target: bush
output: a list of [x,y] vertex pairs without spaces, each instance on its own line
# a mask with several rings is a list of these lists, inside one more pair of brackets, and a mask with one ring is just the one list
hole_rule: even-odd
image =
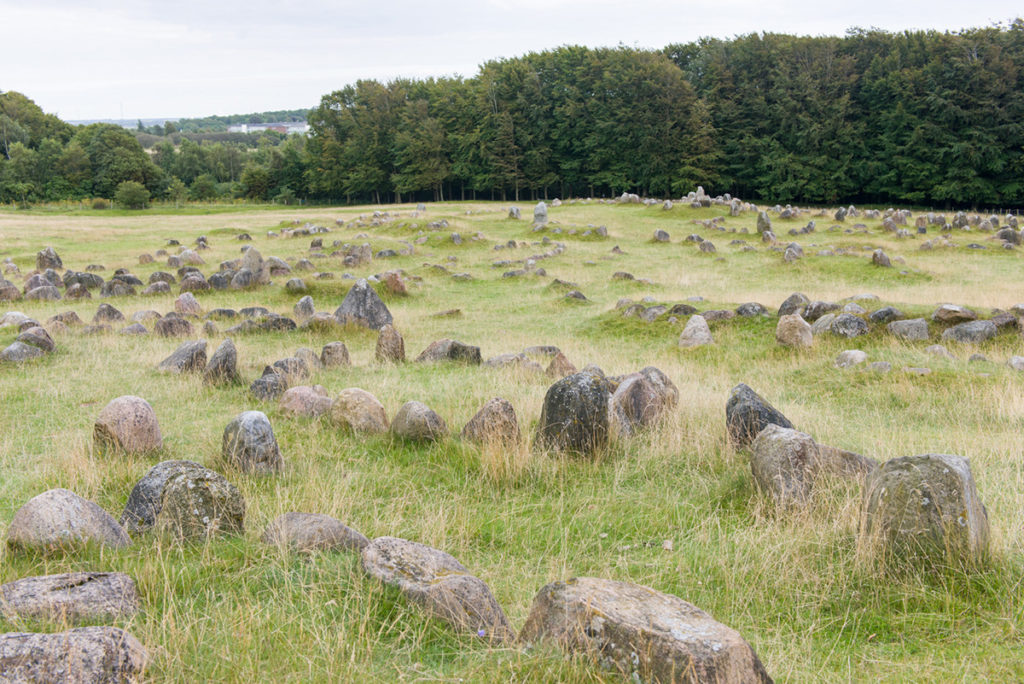
[[122,207],[130,209],[142,209],[147,206],[150,198],[150,192],[141,184],[134,181],[124,181],[118,185],[115,194],[115,199]]
[[109,208],[109,204],[106,199],[100,198],[93,199],[91,204],[91,208],[95,210],[105,210]]

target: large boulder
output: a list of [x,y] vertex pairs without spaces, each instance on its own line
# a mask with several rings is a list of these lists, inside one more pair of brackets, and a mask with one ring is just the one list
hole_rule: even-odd
[[580,372],[561,379],[550,386],[546,393],[537,430],[536,441],[542,448],[591,455],[606,446],[611,435],[611,406],[612,386],[598,368],[587,368]]
[[644,586],[606,579],[582,577],[548,584],[538,592],[520,636],[521,641],[531,644],[548,640],[570,653],[588,654],[617,669],[629,681],[672,683],[768,684],[772,681],[752,647],[738,632],[714,620],[709,614],[673,595],[662,593]]
[[811,303],[808,297],[801,293],[797,292],[789,296],[781,305],[777,314],[780,318],[785,315],[798,314],[802,315],[806,308]]
[[445,421],[435,412],[426,405],[418,401],[407,401],[398,411],[391,423],[391,430],[394,435],[401,438],[416,441],[435,441],[447,435],[448,431]]
[[204,381],[211,384],[233,384],[239,382],[241,378],[237,369],[237,350],[231,338],[226,338],[221,343],[210,358],[204,370]]
[[990,320],[976,320],[958,324],[946,329],[942,334],[942,339],[962,343],[979,343],[995,337],[998,332],[997,326]]
[[348,350],[345,344],[339,340],[325,344],[322,348],[319,357],[319,361],[322,366],[326,368],[335,368],[339,367],[350,366],[351,362]]
[[293,416],[315,418],[330,412],[332,401],[322,386],[304,386],[289,387],[280,398],[279,405],[282,413]]
[[830,327],[830,331],[836,335],[847,338],[852,338],[868,333],[868,325],[862,318],[850,313],[840,313],[834,320]]
[[245,411],[234,418],[225,428],[222,439],[222,458],[243,472],[256,473],[278,472],[283,468],[283,460],[270,422],[266,415],[259,411]]
[[49,246],[38,252],[36,256],[36,269],[39,271],[44,271],[48,269],[58,270],[63,269],[63,264],[61,259],[53,247]]
[[797,348],[806,348],[813,345],[813,336],[812,327],[797,313],[780,316],[777,324],[775,336],[779,345]]
[[888,323],[886,327],[889,333],[898,338],[908,341],[925,341],[929,339],[928,322],[923,318],[914,318],[916,319],[895,320]]
[[133,455],[144,454],[161,449],[163,445],[161,432],[155,412],[149,402],[137,396],[125,395],[112,400],[100,413],[94,424],[93,437],[94,446],[99,450],[111,450]]
[[375,351],[376,359],[381,362],[401,363],[406,361],[404,342],[403,337],[391,324],[383,326],[380,330]]
[[51,489],[32,498],[15,513],[7,532],[9,546],[46,550],[66,548],[91,543],[118,548],[126,547],[131,544],[131,539],[123,528],[105,511],[97,504],[81,497],[66,489]]
[[154,332],[161,337],[189,337],[194,334],[194,330],[190,321],[177,314],[169,314],[156,321],[154,325]]
[[680,335],[678,341],[679,346],[685,348],[689,348],[713,344],[713,340],[710,329],[706,320],[703,316],[697,314],[690,317]]
[[477,635],[497,644],[513,643],[515,635],[506,616],[486,584],[472,574],[451,555],[429,546],[393,537],[381,537],[374,540],[362,550],[362,566],[367,574],[399,589],[408,599],[421,606],[432,616],[448,623],[458,631]]
[[502,398],[493,398],[486,403],[470,420],[462,429],[461,435],[463,439],[489,445],[510,447],[519,443],[521,436],[515,411],[511,403]]
[[781,507],[802,506],[810,499],[811,489],[817,472],[818,452],[817,445],[809,435],[799,431],[770,424],[758,434],[752,444],[750,459],[753,477],[759,488],[768,495]]
[[792,423],[780,412],[748,386],[742,383],[732,389],[726,405],[726,418],[729,440],[735,449],[743,449],[749,446],[763,429],[769,425],[776,425],[786,428],[793,428]]
[[16,340],[0,352],[0,361],[19,363],[35,358],[43,356],[45,352],[36,346],[27,344],[21,341]]
[[340,521],[327,515],[310,513],[290,512],[280,516],[270,523],[260,538],[265,543],[303,552],[326,551],[343,551],[347,550],[360,551],[369,544],[369,540],[361,533],[347,526]]
[[0,614],[8,619],[19,618],[40,619],[61,622],[77,623],[83,621],[128,619],[139,611],[139,598],[134,581],[127,575],[120,573],[96,572],[73,572],[63,574],[29,577],[0,586]]
[[129,633],[114,627],[93,626],[77,628],[57,633],[39,633],[19,632],[0,634],[0,679],[11,684],[33,684],[47,682],[56,682],[72,684],[121,684],[138,681],[148,661],[148,654],[140,642]]
[[54,352],[56,348],[55,342],[47,331],[43,328],[39,326],[34,326],[23,329],[16,339],[16,341],[35,347],[46,353]]
[[121,517],[122,524],[134,534],[144,532],[154,528],[182,537],[201,536],[219,531],[228,532],[239,532],[243,529],[245,505],[241,495],[223,476],[192,461],[174,460],[159,463],[148,471],[132,490]]
[[204,339],[189,341],[185,341],[168,357],[158,365],[157,370],[162,372],[178,374],[186,372],[197,372],[205,369],[207,362],[206,350],[208,342]]
[[639,429],[652,427],[678,404],[679,393],[673,382],[661,371],[654,367],[647,367],[639,372],[616,378],[617,386],[612,394],[610,408],[615,425],[620,435],[627,436]]
[[360,279],[351,288],[334,314],[341,324],[353,324],[377,330],[392,323],[393,319],[391,314],[384,303],[365,279]]
[[416,358],[416,362],[438,362],[445,361],[460,362],[472,365],[480,365],[482,361],[480,348],[447,338],[433,342]]
[[858,543],[860,552],[866,557],[895,569],[969,568],[986,559],[990,537],[987,512],[978,495],[968,460],[959,456],[939,454],[926,454],[891,459],[874,470],[865,481],[861,510]]
[[348,388],[341,391],[333,400],[330,411],[331,422],[336,425],[357,432],[376,434],[387,432],[389,427],[389,421],[384,407],[375,396],[368,392],[359,388]]

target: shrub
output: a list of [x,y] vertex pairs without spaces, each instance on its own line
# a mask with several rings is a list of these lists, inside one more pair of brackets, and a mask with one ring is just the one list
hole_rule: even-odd
[[97,210],[105,210],[109,208],[109,204],[106,199],[102,198],[93,198],[91,205],[92,209]]
[[130,209],[142,209],[147,206],[150,198],[150,192],[141,184],[134,181],[124,181],[117,186],[115,195],[115,199],[122,207]]

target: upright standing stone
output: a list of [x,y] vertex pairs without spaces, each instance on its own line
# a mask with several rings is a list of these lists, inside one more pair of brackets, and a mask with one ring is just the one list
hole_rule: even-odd
[[543,226],[547,224],[548,220],[548,209],[546,204],[542,201],[534,207],[534,224],[538,226]]
[[399,332],[391,324],[381,327],[376,346],[376,359],[381,362],[386,363],[402,363],[406,361],[405,353],[404,340]]
[[224,430],[222,442],[222,455],[225,460],[244,472],[259,473],[277,472],[283,468],[283,460],[270,422],[266,415],[259,411],[246,411],[235,417]]
[[353,324],[377,330],[392,323],[392,315],[378,295],[370,286],[365,279],[360,279],[349,291],[341,304],[334,314],[336,319],[343,324]]
[[108,448],[132,455],[144,454],[162,448],[162,436],[155,412],[152,407],[146,400],[136,396],[126,395],[112,400],[100,413],[94,425],[94,446],[98,449]]
[[579,453],[583,455],[591,455],[608,444],[611,430],[610,418],[611,386],[600,369],[588,369],[566,377],[554,383],[546,393],[537,430],[537,442],[542,448]]
[[211,384],[229,384],[238,383],[241,379],[237,369],[237,350],[231,338],[225,338],[214,352],[204,370],[204,381]]
[[729,440],[736,449],[746,448],[766,426],[773,424],[786,428],[794,428],[793,424],[781,413],[748,386],[742,383],[732,389],[726,405],[726,418]]

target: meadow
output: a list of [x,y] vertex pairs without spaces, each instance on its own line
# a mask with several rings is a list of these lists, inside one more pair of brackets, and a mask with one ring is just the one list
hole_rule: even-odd
[[[32,575],[85,570],[124,571],[138,582],[143,611],[122,625],[152,654],[145,681],[620,682],[588,657],[567,658],[552,648],[498,648],[453,632],[360,571],[357,553],[296,554],[259,542],[266,523],[288,510],[334,515],[368,537],[397,536],[446,550],[487,583],[518,630],[539,587],[555,580],[586,575],[629,581],[682,597],[744,635],[776,681],[1019,681],[1024,677],[1024,376],[1004,363],[1024,350],[1020,332],[1004,332],[981,345],[947,345],[954,359],[936,357],[923,344],[898,341],[879,326],[853,341],[822,333],[806,351],[781,347],[775,342],[776,309],[793,291],[828,302],[868,293],[880,298],[858,302],[870,311],[888,305],[925,318],[943,301],[971,307],[984,316],[1024,301],[1024,257],[982,233],[953,231],[954,248],[919,250],[938,230],[900,240],[876,219],[772,218],[781,244],[798,241],[807,256],[788,264],[755,234],[756,211],[729,218],[728,209],[568,203],[548,209],[552,221],[543,232],[532,232],[529,203],[519,203],[525,220],[508,219],[508,203],[453,203],[413,206],[259,209],[206,214],[152,210],[119,215],[0,211],[0,254],[30,274],[38,251],[53,245],[69,269],[102,263],[104,279],[122,266],[144,281],[166,261],[139,266],[139,256],[207,235],[205,275],[249,245],[290,262],[308,256],[311,237],[352,243],[399,251],[424,234],[414,252],[348,269],[334,256],[313,262],[338,277],[319,281],[302,272],[318,311],[334,312],[356,277],[403,269],[409,296],[383,295],[412,359],[433,340],[449,337],[481,347],[484,359],[535,345],[557,345],[578,368],[595,363],[611,376],[656,365],[679,387],[680,405],[661,425],[590,460],[542,452],[529,446],[551,378],[518,370],[443,364],[381,365],[374,360],[376,332],[357,328],[234,336],[245,385],[211,388],[196,374],[165,376],[154,369],[179,341],[151,336],[60,334],[56,353],[20,365],[0,364],[0,537],[23,502],[49,488],[66,487],[118,516],[134,483],[159,460],[190,459],[225,474],[247,501],[246,534],[183,545],[144,535],[127,549],[37,555],[0,546],[0,583]],[[816,440],[878,459],[943,452],[968,457],[992,530],[992,558],[975,572],[889,576],[858,562],[855,552],[861,486],[834,482],[803,512],[778,511],[753,483],[748,458],[726,442],[725,404],[731,387],[746,382]],[[368,389],[393,415],[406,400],[422,400],[444,418],[454,436],[428,446],[347,433],[325,421],[291,418],[249,394],[248,385],[272,361],[340,339],[349,347],[352,367],[314,370],[310,384]],[[165,437],[161,453],[143,458],[93,453],[92,424],[107,401],[129,393],[150,401]],[[287,466],[279,476],[244,475],[221,460],[221,434],[232,417],[251,408],[269,415]],[[711,323],[714,345],[684,350],[676,344],[685,320],[624,318],[614,305],[624,297],[709,310],[759,301],[772,315]],[[458,439],[458,430],[495,395],[513,403],[525,438],[519,450],[482,449]],[[88,323],[102,300],[129,315],[139,310],[173,311],[177,288],[164,296],[0,304],[41,321],[71,309]],[[197,292],[204,310],[260,305],[289,316],[297,299],[279,277],[262,290]],[[547,274],[505,278],[496,260],[522,260],[550,249],[564,243],[562,254],[536,262]],[[854,348],[894,367],[889,373],[833,365],[837,353]],[[267,237],[296,222],[330,227],[331,233],[297,238]],[[0,631],[58,631],[65,626],[0,618]],[[903,259],[888,269],[871,265],[871,248]],[[568,300],[554,278],[574,283],[588,301]],[[818,231],[791,238],[784,233],[813,219]],[[714,241],[716,254],[700,253],[690,234]],[[724,232],[694,222],[723,216]],[[0,348],[12,343],[18,332],[0,328]],[[818,250],[839,248],[856,255],[818,256]],[[652,241],[657,229],[669,231],[671,243]],[[457,281],[433,265],[473,276]],[[426,224],[444,219],[449,226],[428,232]],[[581,235],[603,224],[609,236]],[[208,337],[212,354],[224,334]],[[523,246],[494,250],[513,239]],[[612,279],[621,270],[638,280]],[[391,215],[374,223],[374,210]]]

